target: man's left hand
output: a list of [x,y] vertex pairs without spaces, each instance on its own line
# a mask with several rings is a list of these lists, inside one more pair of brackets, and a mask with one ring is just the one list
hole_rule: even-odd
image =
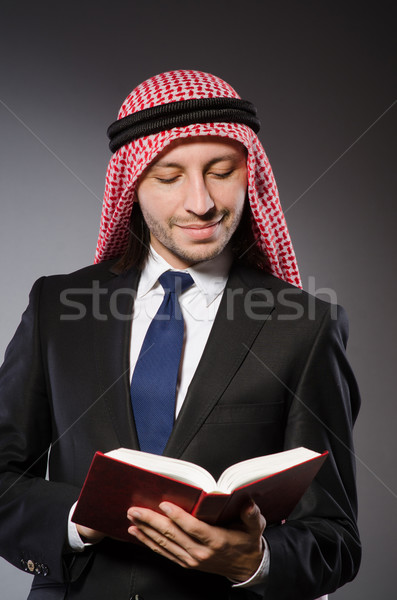
[[128,531],[149,548],[185,568],[194,569],[217,574],[239,582],[248,580],[257,570],[261,562],[263,554],[262,537],[266,522],[258,507],[252,503],[241,512],[240,521],[227,528],[209,525],[199,520],[170,502],[162,502],[159,507],[163,514],[139,507],[130,507],[127,514],[128,518],[133,524]]

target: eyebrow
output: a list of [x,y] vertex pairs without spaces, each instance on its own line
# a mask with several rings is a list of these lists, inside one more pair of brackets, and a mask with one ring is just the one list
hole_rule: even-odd
[[[230,160],[237,162],[241,159],[238,155],[233,153],[234,154],[226,154],[212,159],[205,164],[205,168],[208,168],[212,166],[217,163]],[[177,162],[171,162],[164,160],[160,160],[154,164],[149,168],[152,169],[157,167],[160,168],[183,168],[183,165]]]

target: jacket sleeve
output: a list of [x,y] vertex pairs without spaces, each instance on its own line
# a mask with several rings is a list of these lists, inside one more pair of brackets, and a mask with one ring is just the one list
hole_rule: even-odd
[[37,575],[47,576],[56,581],[63,581],[69,577],[67,565],[66,542],[68,512],[78,496],[79,489],[71,485],[46,480],[47,459],[51,448],[57,443],[52,434],[52,418],[41,351],[40,335],[39,300],[43,278],[36,282],[31,291],[29,305],[13,338],[6,351],[4,363],[0,371],[0,555],[17,567]]
[[315,480],[287,521],[282,525],[266,528],[265,534],[270,550],[270,570],[265,597],[281,600],[293,599],[309,600],[331,592],[352,579],[358,570],[361,554],[359,537],[356,524],[357,504],[355,481],[355,463],[352,436],[352,429],[359,407],[359,396],[356,383],[345,354],[348,331],[347,319],[343,308],[332,306],[322,319],[295,390],[290,390],[290,403],[286,421],[285,449],[304,446],[319,452],[329,450],[329,456]]

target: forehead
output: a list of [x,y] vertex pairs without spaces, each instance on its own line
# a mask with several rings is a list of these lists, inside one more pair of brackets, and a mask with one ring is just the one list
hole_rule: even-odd
[[241,143],[226,137],[214,136],[195,136],[187,138],[181,138],[174,140],[160,152],[147,167],[162,166],[174,162],[182,164],[192,160],[197,160],[207,162],[216,159],[234,159],[238,160],[246,157],[247,153],[245,146]]

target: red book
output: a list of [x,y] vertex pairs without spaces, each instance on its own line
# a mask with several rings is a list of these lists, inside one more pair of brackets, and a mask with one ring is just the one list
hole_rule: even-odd
[[93,459],[72,518],[74,522],[102,532],[112,537],[127,541],[135,541],[127,532],[130,523],[126,516],[128,508],[132,506],[148,508],[161,512],[158,507],[162,501],[170,501],[207,523],[222,525],[237,519],[241,509],[250,498],[258,505],[268,524],[273,524],[286,519],[320,469],[328,453],[319,454],[303,447],[271,455],[253,458],[236,464],[226,469],[217,482],[205,469],[190,462],[128,449],[121,448],[106,454],[97,451]]

